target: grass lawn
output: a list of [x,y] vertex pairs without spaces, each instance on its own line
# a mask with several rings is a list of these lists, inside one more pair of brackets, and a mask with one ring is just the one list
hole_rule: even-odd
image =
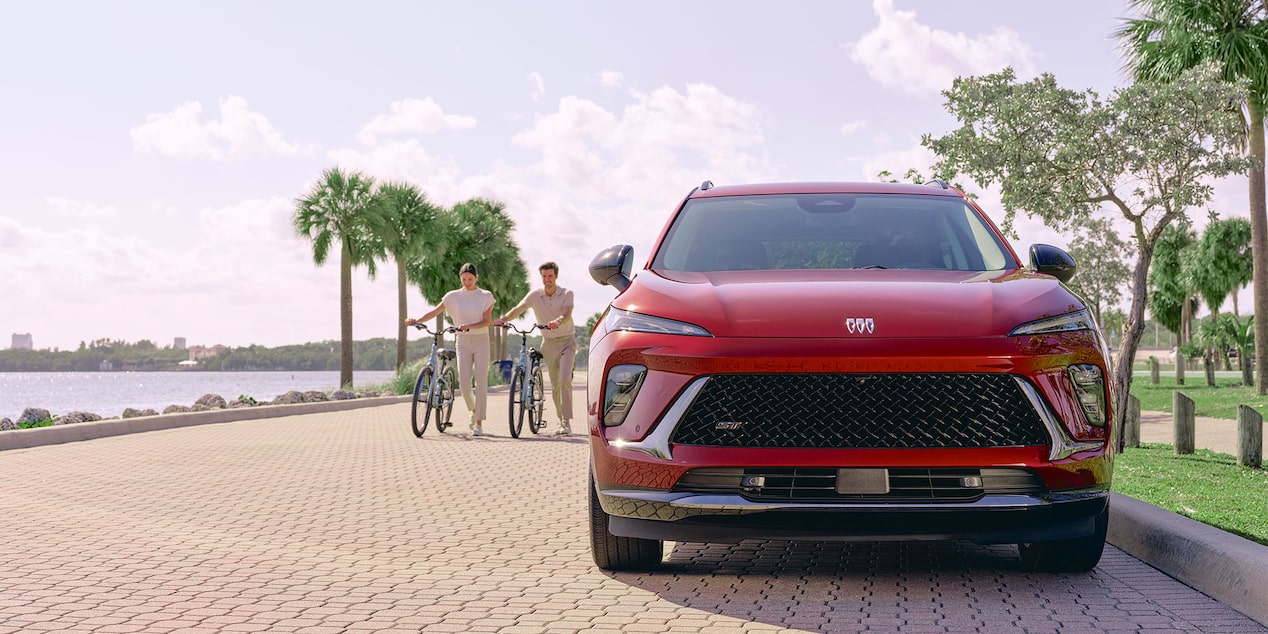
[[1172,412],[1172,392],[1177,390],[1195,402],[1195,415],[1235,420],[1237,416],[1237,406],[1244,403],[1268,418],[1268,396],[1257,396],[1255,386],[1243,386],[1238,378],[1216,378],[1216,386],[1207,386],[1203,375],[1199,372],[1196,376],[1187,376],[1185,385],[1176,387],[1174,376],[1161,376],[1159,385],[1150,384],[1147,377],[1134,377],[1130,392],[1140,400],[1142,410]]
[[1201,449],[1190,455],[1176,456],[1172,446],[1163,444],[1146,444],[1139,448],[1129,448],[1116,458],[1112,490],[1268,546],[1268,471],[1237,466],[1235,457]]

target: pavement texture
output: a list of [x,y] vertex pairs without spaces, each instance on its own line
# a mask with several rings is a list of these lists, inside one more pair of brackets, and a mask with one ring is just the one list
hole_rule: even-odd
[[[505,396],[491,394],[487,437],[470,436],[460,403],[450,433],[410,433],[408,403],[366,401],[356,408],[187,426],[0,450],[0,535],[0,634],[23,632],[751,632],[1268,632],[1268,628],[1210,588],[1166,570],[1176,559],[1191,560],[1204,542],[1133,557],[1112,538],[1099,567],[1086,574],[1050,575],[1021,572],[1015,547],[948,543],[799,543],[754,540],[737,545],[667,544],[666,565],[654,573],[603,573],[590,560],[586,519],[587,444],[581,436],[510,438],[500,415]],[[1196,527],[1154,519],[1180,517],[1117,495],[1110,527],[1143,534],[1157,530],[1156,543],[1190,538]],[[1224,580],[1225,585],[1265,586],[1262,562],[1255,577]],[[1260,549],[1236,555],[1253,561],[1268,549]]]

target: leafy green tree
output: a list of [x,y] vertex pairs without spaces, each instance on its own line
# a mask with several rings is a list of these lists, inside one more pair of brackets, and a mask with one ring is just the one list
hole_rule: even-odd
[[1088,218],[1104,206],[1119,213],[1131,231],[1128,241],[1136,252],[1127,325],[1119,348],[1114,380],[1117,391],[1116,414],[1121,421],[1132,378],[1132,362],[1143,330],[1147,275],[1157,241],[1165,228],[1184,216],[1188,208],[1205,203],[1213,195],[1209,180],[1247,169],[1247,158],[1235,147],[1241,131],[1240,122],[1225,107],[1240,94],[1238,88],[1218,81],[1211,69],[1203,66],[1168,84],[1141,84],[1117,90],[1108,101],[1091,91],[1078,92],[1060,87],[1049,73],[1020,83],[1011,69],[985,76],[956,79],[946,92],[947,106],[961,126],[939,139],[926,134],[922,142],[940,157],[935,172],[952,176],[966,174],[982,187],[999,186],[1006,215],[1004,224],[1010,227],[1019,210],[1059,231],[1069,231],[1075,221]]
[[[446,215],[446,245],[427,256],[410,263],[410,278],[419,288],[426,299],[433,304],[439,303],[446,292],[458,286],[458,269],[467,261],[475,264],[479,273],[479,284],[495,296],[494,315],[504,313],[519,302],[528,291],[528,272],[513,238],[514,223],[506,212],[504,203],[483,198],[475,198],[456,204]],[[505,333],[495,329],[491,349],[498,352],[505,350]],[[441,324],[442,316],[437,316],[437,326]]]
[[1209,309],[1213,321],[1227,298],[1232,297],[1236,306],[1236,292],[1252,280],[1251,223],[1245,218],[1219,219],[1213,216],[1193,248],[1190,257],[1182,263],[1183,274],[1192,282],[1192,286],[1201,296]]
[[1177,385],[1185,385],[1185,355],[1180,352],[1192,338],[1190,325],[1194,308],[1193,291],[1182,271],[1184,255],[1197,241],[1196,233],[1185,223],[1178,223],[1167,227],[1158,238],[1147,280],[1147,305],[1154,320],[1177,334],[1176,345],[1177,350],[1175,376]]
[[444,242],[444,226],[440,219],[441,213],[414,184],[395,181],[380,184],[378,190],[382,224],[376,227],[376,232],[387,253],[391,255],[397,269],[398,308],[396,360],[395,366],[398,370],[405,365],[407,350],[407,327],[404,322],[409,318],[407,295],[410,261],[428,258],[439,250]]
[[[1181,273],[1186,282],[1206,304],[1209,310],[1211,323],[1215,323],[1224,302],[1230,296],[1236,297],[1236,292],[1249,281],[1252,273],[1250,246],[1250,222],[1241,218],[1221,220],[1212,213],[1211,220],[1203,231],[1201,239],[1183,253]],[[1227,367],[1229,358],[1217,346],[1207,346],[1204,352],[1203,359],[1208,368],[1219,360]],[[1214,375],[1212,369],[1207,370],[1208,385],[1214,385]]]
[[1074,222],[1076,233],[1070,244],[1070,253],[1078,265],[1078,275],[1071,280],[1071,287],[1085,297],[1090,304],[1097,322],[1103,326],[1102,309],[1115,302],[1120,296],[1120,290],[1130,277],[1130,268],[1122,261],[1122,254],[1127,251],[1127,245],[1114,230],[1111,222],[1104,218],[1084,218]]
[[[1143,17],[1129,20],[1116,32],[1128,56],[1128,66],[1137,80],[1170,82],[1182,78],[1187,70],[1202,64],[1214,64],[1222,79],[1239,82],[1242,88],[1230,102],[1242,117],[1243,131],[1242,141],[1252,159],[1244,169],[1249,181],[1249,201],[1253,256],[1254,314],[1268,315],[1268,203],[1265,198],[1265,108],[1268,104],[1268,8],[1262,0],[1131,0],[1130,4]],[[1268,319],[1255,321],[1255,339],[1268,341]],[[1256,373],[1262,377],[1268,370],[1268,355],[1256,355]],[[1268,384],[1261,380],[1257,390],[1260,396],[1268,394]]]
[[324,171],[318,182],[296,202],[293,224],[298,233],[312,242],[314,262],[319,265],[325,264],[333,245],[338,247],[340,266],[340,310],[341,332],[340,385],[348,388],[353,382],[353,317],[352,270],[354,266],[365,266],[372,277],[376,274],[376,261],[384,258],[383,244],[376,238],[373,228],[384,223],[377,218],[381,209],[376,200],[373,179],[358,172],[347,173],[336,167]]

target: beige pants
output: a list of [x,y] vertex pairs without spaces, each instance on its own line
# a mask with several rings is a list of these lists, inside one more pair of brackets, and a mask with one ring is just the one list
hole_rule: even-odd
[[560,337],[558,338],[544,338],[541,350],[549,378],[552,398],[560,421],[569,421],[573,418],[572,391],[572,375],[575,361],[576,345],[573,337]]
[[[488,371],[490,360],[490,338],[487,331],[479,334],[457,333],[456,350],[459,382],[463,399],[469,411],[472,412],[476,421],[482,421],[486,419]],[[473,378],[475,393],[473,398],[472,389]]]

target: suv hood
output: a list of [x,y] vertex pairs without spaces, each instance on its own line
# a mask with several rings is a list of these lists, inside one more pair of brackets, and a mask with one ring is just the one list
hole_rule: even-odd
[[[700,273],[643,271],[613,303],[616,308],[698,324],[717,337],[798,337],[821,338],[862,337],[912,338],[1004,336],[1021,323],[1082,309],[1085,305],[1053,277],[1019,269],[987,272],[860,269],[856,270],[736,271]],[[849,332],[846,320],[872,320],[873,330]]]

